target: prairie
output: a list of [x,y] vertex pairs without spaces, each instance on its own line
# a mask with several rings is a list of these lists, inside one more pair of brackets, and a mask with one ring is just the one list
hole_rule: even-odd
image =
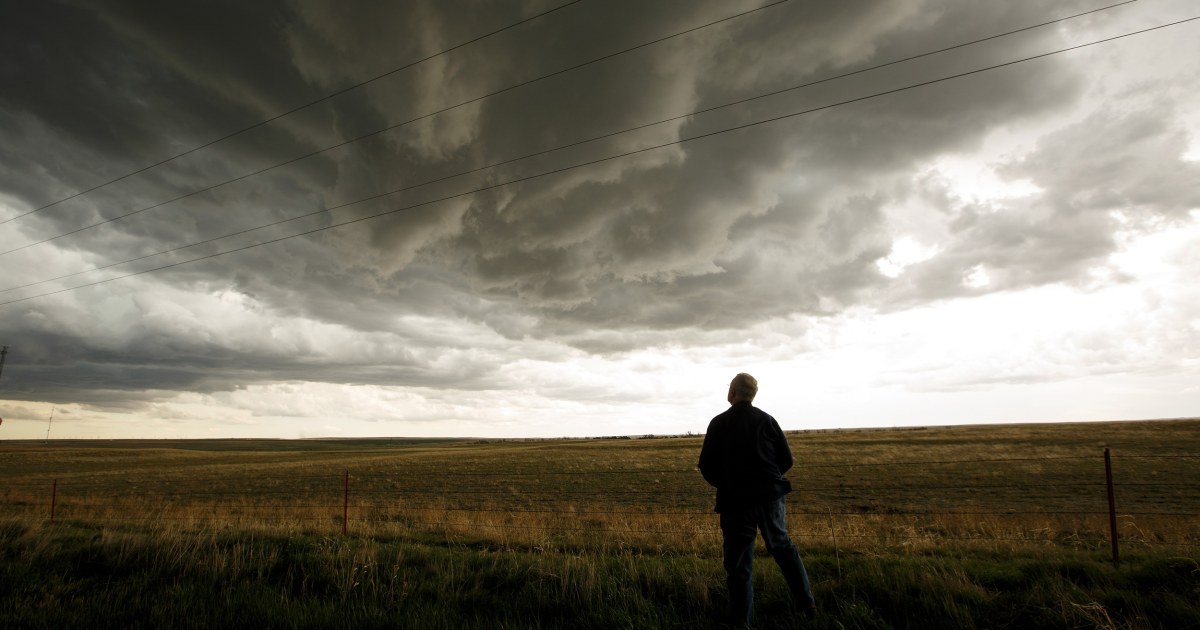
[[[0,550],[0,623],[6,627],[259,625],[266,627],[721,627],[724,588],[712,494],[695,469],[701,436],[663,438],[564,440],[259,440],[0,443]],[[789,527],[806,560],[823,613],[805,627],[850,628],[1200,627],[1200,421],[1169,421],[794,432],[788,436],[797,460],[789,503]],[[795,627],[782,581],[767,555],[755,562],[759,624],[763,627]],[[1119,560],[1114,564],[1104,452],[1110,448]]]

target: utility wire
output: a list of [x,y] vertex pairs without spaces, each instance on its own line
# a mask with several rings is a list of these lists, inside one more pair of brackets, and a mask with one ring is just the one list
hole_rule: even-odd
[[375,131],[369,132],[270,166],[266,167],[148,206],[45,239],[29,243],[0,253],[1,256],[19,251],[104,225],[238,182],[378,135],[535,83],[672,39],[782,4],[790,0],[777,0],[770,3],[698,26],[615,52],[466,100],[457,104],[445,107]]
[[[659,125],[767,98],[926,57],[935,55],[1065,21],[1131,3],[1138,0],[1128,0],[1120,3],[1056,19],[959,44],[848,72],[742,99],[599,135],[516,157],[490,163],[482,166],[357,199],[304,214],[137,257],[8,288],[0,289],[0,293],[36,286],[163,255],[237,236],[359,204],[490,169]],[[51,239],[19,248],[29,247]]]
[[799,111],[619,154],[562,167],[454,194],[316,228],[309,230],[187,260],[168,264],[76,286],[0,302],[0,306],[48,296],[210,259],[253,248],[370,220],[405,211],[545,177],[581,168],[710,137],[760,126],[796,117],[952,80],[1084,48],[1199,20],[1198,16],[1130,32],[1077,45],[943,77]]
[[215,139],[107,181],[77,192],[19,215],[0,221],[0,225],[16,220],[108,186],[191,154],[265,125],[318,104],[325,102],[400,72],[516,27],[541,18],[584,0],[570,0],[563,4],[461,43],[441,51],[388,71],[361,82],[354,84],[331,93]]

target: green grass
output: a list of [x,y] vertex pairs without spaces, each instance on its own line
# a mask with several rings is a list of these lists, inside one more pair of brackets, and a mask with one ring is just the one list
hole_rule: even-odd
[[[360,538],[216,534],[176,537],[120,533],[76,527],[8,527],[1,533],[5,559],[0,572],[0,624],[7,628],[116,627],[336,627],[485,628],[570,627],[601,628],[718,627],[724,597],[719,562],[715,557],[630,552],[591,554],[496,552],[452,543],[440,545]],[[1194,558],[1132,555],[1117,569],[1096,554],[1072,552],[936,552],[917,555],[842,553],[836,562],[830,549],[809,549],[806,558],[824,613],[810,625],[817,628],[1049,628],[1082,627],[1193,628],[1199,625],[1200,568]],[[794,627],[783,583],[767,557],[756,560],[758,616],[762,628]]]
[[[726,596],[710,492],[694,469],[699,437],[647,440],[507,441],[201,441],[195,442],[0,444],[0,628],[116,627],[697,628],[720,627]],[[1194,421],[801,433],[789,436],[798,461],[789,519],[823,608],[813,628],[1200,628],[1200,459],[1200,427]],[[780,574],[766,555],[755,563],[757,615],[761,628],[797,628]],[[1102,451],[1112,447],[1122,542],[1119,566],[1109,557]],[[351,480],[349,536],[341,535],[344,473]],[[56,522],[49,523],[49,489],[57,479]]]

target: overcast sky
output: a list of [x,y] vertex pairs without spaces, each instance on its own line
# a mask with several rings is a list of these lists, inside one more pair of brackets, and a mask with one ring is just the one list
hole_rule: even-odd
[[[1190,0],[1143,0],[937,54],[894,62],[1114,4],[1112,0],[898,0],[875,2],[756,1],[644,0],[46,2],[11,7],[0,24],[0,246],[0,340],[10,348],[0,381],[0,439],[44,438],[53,408],[52,437],[567,436],[703,432],[739,370],[759,377],[761,405],[787,429],[1200,416],[1200,85],[1200,20],[1018,63],[1014,61],[1200,15]],[[310,230],[309,235],[218,254]]]

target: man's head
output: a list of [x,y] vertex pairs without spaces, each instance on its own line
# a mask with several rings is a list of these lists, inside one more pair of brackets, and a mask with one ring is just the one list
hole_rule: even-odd
[[747,373],[738,373],[730,383],[727,399],[730,404],[734,404],[738,402],[752,402],[757,392],[758,386],[756,379]]

